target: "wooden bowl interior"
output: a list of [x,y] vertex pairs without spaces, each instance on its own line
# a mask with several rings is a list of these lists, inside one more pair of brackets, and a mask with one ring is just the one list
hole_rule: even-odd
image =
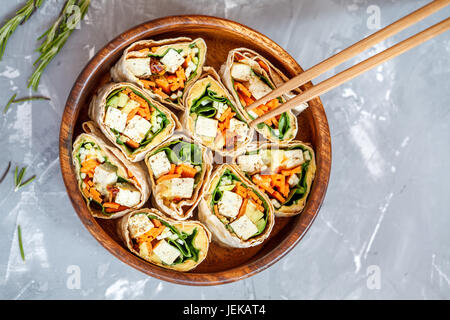
[[[136,268],[150,275],[166,280],[184,284],[199,285],[225,283],[247,277],[265,268],[279,259],[299,241],[313,220],[323,199],[328,181],[330,163],[329,146],[329,135],[326,117],[319,98],[310,102],[310,107],[298,116],[299,127],[297,139],[310,143],[316,152],[317,170],[316,178],[311,191],[310,197],[302,214],[291,218],[277,218],[271,236],[261,245],[247,249],[228,249],[211,243],[207,258],[195,269],[190,272],[181,274],[152,265],[129,252],[117,235],[115,220],[94,219],[87,210],[83,200],[76,187],[75,173],[71,167],[71,158],[70,154],[73,141],[82,132],[81,124],[88,119],[87,111],[91,97],[100,86],[110,80],[109,70],[121,56],[123,49],[133,42],[143,39],[161,39],[185,36],[194,39],[200,37],[206,41],[208,48],[206,65],[214,67],[217,72],[226,59],[229,51],[234,48],[241,47],[251,48],[264,56],[289,77],[302,71],[299,65],[285,51],[264,36],[244,26],[222,19],[202,16],[189,17],[171,17],[150,22],[132,29],[115,39],[97,54],[81,74],[70,95],[63,118],[61,130],[61,162],[64,179],[71,199],[79,216],[91,233],[110,251],[122,260]],[[150,199],[144,207],[151,206]]]

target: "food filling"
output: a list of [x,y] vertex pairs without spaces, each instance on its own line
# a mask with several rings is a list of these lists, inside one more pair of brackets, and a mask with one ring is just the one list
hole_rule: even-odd
[[[275,88],[265,75],[252,68],[249,64],[246,63],[247,58],[238,53],[235,52],[234,61],[231,67],[231,76],[233,81],[233,85],[236,92],[243,107],[249,106],[257,100],[263,97]],[[290,128],[289,120],[289,116],[286,112],[267,120],[260,124],[258,124],[258,128],[268,127],[272,135],[282,140],[283,138]],[[246,112],[253,119],[254,119],[278,107],[282,103],[285,101],[281,97],[271,100],[265,104]],[[269,68],[265,62],[259,59],[256,61],[262,69],[269,73]]]
[[128,224],[128,228],[134,249],[144,258],[150,257],[154,254],[166,265],[175,265],[190,260],[198,261],[199,253],[199,249],[195,248],[194,241],[198,231],[196,227],[190,235],[179,230],[174,226],[154,215],[143,213],[137,213],[130,217]]
[[175,140],[169,144],[157,150],[148,158],[148,162],[153,174],[158,192],[167,207],[171,203],[176,203],[184,199],[188,199],[192,198],[194,191],[201,179],[203,169],[202,152],[199,146],[179,140]]
[[254,151],[238,157],[237,160],[239,166],[246,174],[258,187],[266,192],[270,198],[276,210],[282,206],[289,206],[297,203],[305,195],[307,190],[306,179],[306,173],[312,157],[310,151],[302,146],[297,146],[292,148],[284,150],[278,149],[269,149]]
[[153,105],[138,92],[130,88],[122,88],[112,92],[108,97],[106,104],[106,111],[104,121],[105,125],[109,127],[116,137],[116,143],[123,145],[130,154],[143,147],[149,144],[157,134],[163,130],[167,126],[169,122],[165,114],[161,112],[158,108]]
[[136,51],[129,52],[127,56],[127,63],[129,71],[136,76],[145,88],[157,94],[167,101],[180,104],[186,83],[196,75],[199,63],[199,57],[200,49],[194,41],[188,47],[184,44],[176,44],[157,47],[146,48]]
[[203,141],[213,143],[218,149],[235,150],[238,145],[246,140],[249,129],[248,125],[238,113],[235,107],[227,97],[223,96],[219,96],[216,92],[212,91],[208,85],[202,95],[193,101],[190,112],[195,121],[195,131],[196,135],[201,137]]
[[245,184],[235,175],[231,171],[227,169],[220,178],[218,184],[213,192],[212,202],[211,205],[214,213],[225,226],[231,232],[243,240],[247,240],[258,235],[263,232],[267,223],[268,215],[268,207],[264,200],[256,191]]
[[92,207],[96,208],[106,215],[125,210],[135,206],[139,204],[141,200],[141,192],[134,186],[140,186],[135,176],[129,170],[120,168],[109,162],[106,155],[96,143],[89,141],[84,141],[80,146],[77,153],[77,158],[81,168],[79,173],[82,181],[81,185],[83,193],[89,201]]

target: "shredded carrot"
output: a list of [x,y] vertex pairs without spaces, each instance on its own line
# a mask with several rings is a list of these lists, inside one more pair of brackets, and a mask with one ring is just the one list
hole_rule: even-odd
[[159,78],[155,80],[156,85],[162,89],[166,94],[170,94],[171,90],[170,92],[169,82],[165,79],[163,78]]
[[176,165],[172,163],[171,166],[171,168],[168,174],[175,174]]
[[265,62],[261,60],[259,60],[257,61],[260,66],[267,72],[269,72],[269,68]]
[[130,111],[127,116],[127,122],[128,122],[136,115],[140,108],[138,107],[136,107],[136,108]]
[[262,200],[253,192],[255,191],[249,190],[248,193],[249,195],[256,203],[261,204],[262,202]]
[[162,225],[160,221],[157,219],[151,219],[151,221],[154,225],[156,227],[160,227]]
[[191,57],[192,56],[188,55],[185,60],[183,64],[182,65],[183,68],[187,68],[188,67],[188,63],[191,61]]
[[191,178],[195,177],[196,173],[197,173],[196,169],[188,165],[184,164],[181,164],[177,166],[175,170],[175,173],[180,175],[181,177],[186,178]]
[[90,190],[89,190],[91,195],[94,200],[100,203],[102,203],[102,201],[100,193],[94,188],[90,188]]
[[153,47],[151,47],[152,54],[153,53],[154,53],[160,48],[157,46]]
[[175,178],[179,178],[182,176],[179,174],[169,174],[162,176],[159,178],[158,178],[156,182],[157,184],[163,181],[168,180]]
[[140,50],[138,50],[138,52],[145,53],[149,52],[149,48],[144,48]]
[[302,168],[301,164],[300,166],[295,167],[291,169],[289,169],[281,170],[281,173],[286,176],[290,176],[294,174],[300,173],[302,169]]
[[236,219],[240,218],[241,216],[245,214],[246,209],[248,201],[248,198],[245,198],[240,208],[238,215],[237,214]]
[[126,142],[126,144],[132,148],[136,149],[140,147],[139,143],[136,142],[131,139],[128,139]]
[[214,205],[214,213],[217,215],[219,215],[218,208],[218,206],[216,205]]
[[120,206],[120,207],[116,209],[114,208],[107,208],[104,210],[108,213],[111,213],[118,212],[128,209],[129,207],[124,206]]
[[140,78],[140,82],[143,84],[144,88],[150,89],[151,87],[155,87],[156,85],[154,81],[147,80],[141,79]]
[[110,208],[117,209],[120,207],[120,204],[112,202],[106,202],[102,205],[106,208]]
[[271,195],[271,196],[275,198],[282,203],[286,202],[285,201],[285,200],[279,192],[275,191],[269,195]]
[[242,55],[238,53],[235,53],[234,58],[239,61],[243,60],[245,57]]
[[236,90],[241,92],[242,93],[246,96],[250,98],[252,95],[251,93],[242,83],[235,81],[234,84]]

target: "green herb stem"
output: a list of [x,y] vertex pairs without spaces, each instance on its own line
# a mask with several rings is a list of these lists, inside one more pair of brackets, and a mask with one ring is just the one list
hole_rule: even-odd
[[21,257],[24,262],[25,260],[25,255],[23,247],[22,237],[21,228],[19,224],[18,227],[18,239],[20,251]]

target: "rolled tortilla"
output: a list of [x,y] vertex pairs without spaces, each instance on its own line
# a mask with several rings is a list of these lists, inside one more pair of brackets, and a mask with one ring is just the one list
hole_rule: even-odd
[[153,40],[141,40],[130,45],[124,52],[121,58],[111,70],[111,76],[115,82],[124,81],[134,83],[144,89],[153,98],[163,103],[180,110],[184,109],[182,104],[184,89],[190,83],[194,81],[201,75],[206,56],[207,47],[205,41],[200,38],[192,40],[186,37],[180,37],[178,38],[161,40],[157,41]]
[[145,161],[153,188],[152,202],[155,207],[177,220],[184,220],[192,217],[194,209],[196,208],[208,183],[212,169],[212,155],[210,150],[196,143],[191,139],[181,134],[176,134],[153,149],[147,154]]
[[[216,71],[212,68],[208,67],[204,67],[204,71],[200,78],[191,84],[186,90],[184,101],[185,110],[181,121],[183,126],[196,141],[219,153],[224,156],[232,156],[241,153],[252,140],[254,132],[248,125],[245,118],[237,107],[233,97],[223,85]],[[206,124],[211,124],[215,130],[204,130]]]
[[204,225],[196,221],[177,221],[164,216],[158,210],[145,208],[133,212],[125,216],[119,221],[118,228],[119,235],[132,253],[155,265],[176,271],[185,272],[193,269],[205,259],[209,248],[210,237],[210,233]]
[[148,199],[150,195],[151,191],[145,168],[140,164],[132,163],[125,158],[121,152],[103,139],[101,134],[92,121],[83,123],[83,127],[86,133],[80,134],[76,139],[73,145],[72,158],[79,188],[87,203],[88,208],[94,217],[105,219],[112,219],[120,217],[135,209],[141,208]]
[[180,126],[179,120],[170,110],[151,98],[140,88],[130,83],[109,83],[100,88],[98,92],[92,99],[89,109],[89,117],[95,122],[102,132],[116,147],[120,149],[127,159],[133,162],[142,161],[148,151],[172,135],[175,129]]
[[251,145],[243,155],[237,156],[234,160],[240,168],[247,176],[251,176],[252,181],[262,190],[267,194],[275,208],[275,215],[278,217],[287,217],[296,215],[302,212],[312,185],[315,175],[316,167],[314,150],[308,145],[300,141],[294,141],[282,144],[266,143],[259,145]]
[[[245,176],[236,165],[231,165],[225,164],[216,168],[211,177],[211,181],[202,198],[199,205],[199,220],[206,225],[211,232],[214,240],[219,244],[226,247],[243,248],[255,246],[260,244],[269,236],[274,224],[274,216],[273,207],[268,197],[262,192],[249,180]],[[236,184],[240,185],[238,188]]]
[[[227,60],[222,66],[220,71],[223,82],[233,95],[239,107],[242,114],[250,121],[282,104],[288,99],[293,95],[284,95],[252,110],[248,111],[244,108],[251,104],[288,80],[286,76],[266,59],[254,51],[246,48],[238,48],[230,51]],[[292,111],[288,111],[278,116],[268,120],[263,123],[257,125],[256,130],[266,138],[274,142],[285,142],[294,139],[297,133],[297,119]],[[298,106],[303,110],[305,106]]]

